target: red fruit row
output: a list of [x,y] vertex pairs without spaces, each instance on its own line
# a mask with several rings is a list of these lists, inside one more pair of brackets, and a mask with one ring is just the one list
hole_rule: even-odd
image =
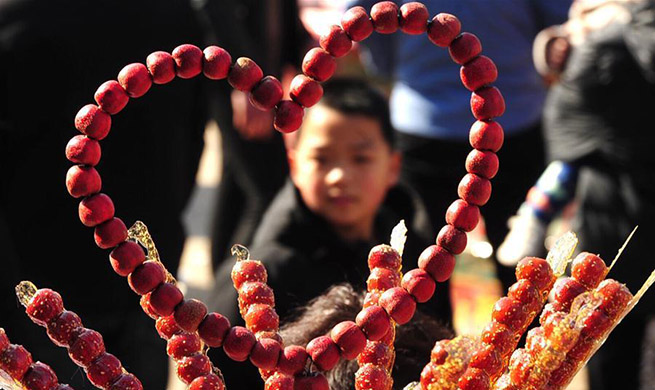
[[246,328],[254,334],[256,342],[252,348],[249,355],[242,356],[239,360],[244,360],[249,357],[252,364],[259,368],[262,377],[265,381],[271,375],[270,371],[277,366],[283,348],[282,340],[279,334],[279,317],[274,308],[275,304],[272,290],[267,284],[267,271],[260,261],[246,259],[236,261],[231,273],[233,284],[238,293],[238,300],[240,312],[246,324]]
[[47,365],[41,362],[33,362],[31,354],[22,345],[11,344],[4,330],[0,327],[0,371],[3,371],[12,378],[20,383],[22,387],[28,390],[73,390],[72,387],[66,384],[59,384],[56,373]]
[[[394,347],[395,335],[395,326],[390,320],[387,325],[385,320],[386,329],[379,331],[385,333],[384,338],[377,341],[369,341],[365,339],[365,347],[357,356],[359,368],[355,375],[355,386],[357,390],[390,388],[394,384],[391,375],[395,353]],[[368,257],[368,264],[370,272],[367,282],[367,293],[365,299],[364,308],[375,307],[384,312],[378,305],[389,305],[385,301],[391,298],[384,292],[400,287],[402,260],[400,255],[393,247],[386,245],[378,245],[371,250]],[[413,300],[407,305],[394,307],[395,312],[402,310],[410,310],[417,304]],[[385,299],[380,299],[385,295]]]
[[[61,295],[51,289],[38,289],[26,306],[26,312],[33,322],[47,328],[47,334],[54,344],[67,348],[70,357],[73,362],[84,369],[88,378],[94,386],[102,389],[121,390],[137,390],[142,389],[141,383],[135,376],[124,371],[120,360],[113,355],[106,352],[103,339],[100,333],[84,327],[78,315],[71,311],[65,310]],[[44,386],[43,382],[48,376],[42,372],[39,381]],[[32,388],[47,389],[53,387],[37,387]]]

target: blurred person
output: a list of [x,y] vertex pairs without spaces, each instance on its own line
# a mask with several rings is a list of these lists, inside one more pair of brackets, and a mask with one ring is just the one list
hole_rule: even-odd
[[[390,123],[387,102],[383,95],[359,79],[334,79],[325,83],[323,99],[307,111],[303,124],[289,144],[290,178],[266,211],[250,248],[251,257],[262,261],[268,271],[268,283],[275,292],[275,307],[282,323],[294,317],[294,310],[303,306],[334,284],[346,282],[361,290],[365,289],[369,273],[367,256],[372,246],[389,241],[391,230],[402,219],[406,219],[409,231],[403,257],[416,260],[422,251],[431,241],[419,233],[428,229],[426,212],[419,200],[407,187],[396,186],[401,164],[400,155],[394,145],[394,134]],[[210,308],[228,317],[232,324],[244,323],[239,314],[236,292],[232,286],[230,274],[233,264],[226,261],[218,271],[214,290],[208,300]],[[217,353],[218,365],[224,369],[228,386],[248,389],[262,384],[254,368],[235,364]],[[436,298],[419,308],[451,327],[451,312],[448,282],[437,284]],[[229,377],[254,378],[251,384]]]
[[[221,82],[212,89],[211,115],[217,121],[221,134],[222,173],[213,217],[212,238],[212,262],[215,269],[229,254],[229,249],[234,243],[249,244],[264,212],[288,175],[288,168],[281,134],[273,129],[273,111],[264,112],[255,108],[249,103],[247,94],[233,89],[226,83]],[[251,57],[262,69],[265,75],[273,75],[281,81],[287,94],[290,82],[300,64],[310,38],[299,21],[297,0],[223,0],[219,1],[191,0],[198,15],[208,43],[217,44],[229,51],[234,62],[239,57]]]
[[[187,1],[95,1],[1,0],[0,5],[0,239],[2,249],[0,295],[5,303],[0,306],[0,322],[14,342],[25,345],[35,358],[52,366],[61,380],[78,389],[93,388],[79,368],[70,362],[65,349],[52,345],[42,328],[30,322],[14,295],[14,286],[22,280],[31,280],[39,287],[48,287],[60,292],[68,309],[79,313],[85,326],[103,334],[107,350],[118,357],[126,369],[141,379],[145,388],[162,389],[166,387],[168,362],[164,342],[156,334],[153,321],[141,311],[138,297],[129,288],[124,279],[113,272],[108,260],[108,252],[95,246],[92,230],[82,225],[78,218],[78,201],[70,197],[64,184],[67,169],[74,164],[66,160],[64,152],[68,140],[78,134],[74,126],[75,115],[82,106],[92,103],[94,90],[106,80],[115,79],[123,66],[133,62],[143,62],[151,52],[159,50],[171,51],[181,43],[200,43],[201,37],[194,14]],[[166,267],[175,275],[184,240],[180,215],[190,195],[203,143],[202,136],[206,119],[202,82],[200,77],[193,80],[175,80],[164,86],[154,85],[145,97],[131,100],[123,111],[112,117],[112,132],[100,143],[104,153],[98,168],[103,180],[103,188],[115,202],[117,215],[129,226],[137,220],[143,220],[148,226]]]
[[[649,148],[655,139],[651,131],[643,131],[652,125],[650,111],[655,99],[655,1],[594,2],[586,11],[581,1],[581,13],[598,12],[598,19],[590,19],[590,23],[583,25],[584,43],[573,47],[566,69],[548,97],[545,113],[545,125],[549,158],[578,166],[580,170],[576,194],[578,209],[573,229],[580,235],[580,248],[612,258],[636,225],[640,227],[622,254],[622,260],[612,270],[611,277],[625,283],[634,293],[655,267],[655,262],[650,261],[650,242],[654,233],[655,210],[653,172],[655,168],[655,157]],[[639,389],[638,379],[647,321],[655,312],[655,296],[647,294],[616,329],[613,335],[590,361],[590,389]]]
[[[390,35],[374,34],[361,43],[364,63],[371,74],[388,78],[392,81],[390,104],[393,125],[397,131],[398,142],[404,161],[401,178],[416,188],[426,205],[432,222],[431,235],[436,236],[446,209],[457,196],[456,189],[465,171],[463,162],[471,149],[468,140],[469,129],[475,120],[470,113],[470,92],[462,86],[458,76],[460,66],[453,62],[447,50],[433,45],[425,35],[413,36],[398,32]],[[433,15],[444,12],[455,15],[462,22],[462,30],[475,34],[481,39],[483,53],[494,61],[498,69],[498,80],[494,83],[504,96],[507,107],[505,114],[498,120],[505,130],[505,142],[498,154],[502,168],[492,182],[493,192],[491,199],[482,209],[488,238],[493,247],[497,248],[507,232],[506,221],[521,203],[527,190],[534,182],[543,168],[543,142],[540,124],[546,89],[542,79],[534,68],[530,59],[533,39],[542,28],[564,22],[571,0],[516,1],[512,0],[431,0],[423,2]],[[505,290],[515,281],[514,270],[496,263],[497,274]],[[361,5],[369,12],[376,0],[350,0],[348,6]],[[410,1],[393,1],[400,6]]]
[[[323,294],[315,298],[305,306],[298,309],[298,318],[282,326],[280,333],[287,345],[294,345],[305,346],[314,338],[328,334],[334,326],[343,321],[352,321],[362,309],[364,295],[346,284],[332,286]],[[397,327],[394,345],[396,353],[392,373],[394,382],[393,389],[400,390],[410,383],[419,380],[422,368],[429,362],[431,351],[436,341],[453,337],[452,330],[438,319],[418,311],[410,322]],[[357,361],[341,359],[335,368],[326,372],[326,376],[332,390],[354,390],[355,373],[358,368]]]
[[[565,164],[578,172],[570,198],[579,204],[573,224],[574,230],[580,237],[580,249],[601,254],[606,260],[613,257],[635,226],[639,228],[621,255],[621,259],[611,271],[610,277],[626,284],[635,293],[655,267],[655,262],[650,260],[650,243],[654,232],[655,210],[653,172],[655,168],[655,157],[649,149],[655,139],[648,129],[651,125],[651,108],[655,102],[655,3],[650,0],[577,1],[571,11],[571,19],[560,28],[570,42],[571,50],[564,69],[549,94],[546,104],[544,125],[549,159],[557,164]],[[644,348],[653,348],[645,340],[648,321],[655,311],[655,297],[648,293],[622,322],[589,363],[590,390],[647,388],[639,385],[639,369],[654,371],[655,367],[642,367]],[[541,223],[537,217],[541,211],[538,204],[531,204],[529,198],[517,221],[531,219]],[[520,232],[518,226],[514,237],[508,235],[508,241],[533,240],[534,232]],[[550,191],[541,191],[548,197]]]

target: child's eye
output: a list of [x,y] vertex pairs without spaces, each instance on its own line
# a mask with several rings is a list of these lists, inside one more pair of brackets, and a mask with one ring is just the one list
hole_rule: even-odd
[[327,158],[325,156],[321,155],[314,155],[310,157],[311,160],[320,165],[322,165],[326,163],[327,162]]
[[364,164],[369,163],[372,159],[370,156],[366,155],[356,155],[354,158],[355,163],[360,164]]

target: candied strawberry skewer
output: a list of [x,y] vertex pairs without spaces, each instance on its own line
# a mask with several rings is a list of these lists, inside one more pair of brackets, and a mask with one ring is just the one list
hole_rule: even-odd
[[59,383],[56,373],[47,365],[41,362],[33,362],[31,354],[21,345],[11,344],[3,328],[0,328],[0,387],[7,386],[12,389],[16,386],[17,388],[31,390],[74,390],[71,386]]
[[73,362],[84,369],[88,378],[94,386],[102,389],[121,390],[136,390],[143,389],[140,381],[132,374],[125,371],[120,361],[113,355],[106,352],[102,336],[96,331],[83,327],[81,320],[75,313],[64,309],[62,298],[57,292],[50,289],[38,289],[31,282],[23,281],[16,288],[16,293],[20,302],[25,306],[27,315],[35,324],[45,327],[48,335],[54,344],[67,348],[70,357]]
[[[383,339],[376,341],[367,341],[364,349],[357,357],[359,368],[355,375],[355,389],[360,390],[373,387],[380,388],[390,387],[394,384],[391,374],[395,357],[394,343],[395,337],[395,324],[389,320],[389,326]],[[372,248],[368,257],[368,263],[370,274],[367,280],[367,292],[364,303],[364,309],[378,305],[381,296],[388,290],[400,286],[402,261],[400,253],[391,246],[382,244]]]

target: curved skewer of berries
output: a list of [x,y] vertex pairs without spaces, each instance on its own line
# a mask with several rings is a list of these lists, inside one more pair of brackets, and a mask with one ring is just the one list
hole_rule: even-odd
[[[95,94],[96,105],[87,105],[79,111],[75,121],[76,128],[87,136],[75,136],[67,147],[67,158],[77,164],[68,171],[66,183],[70,194],[75,197],[86,197],[80,202],[79,213],[82,224],[95,228],[95,240],[100,248],[115,248],[110,256],[114,270],[123,276],[129,276],[130,287],[142,296],[143,309],[155,317],[169,317],[172,313],[182,329],[191,332],[197,328],[201,338],[210,346],[222,346],[228,350],[234,347],[239,354],[251,351],[248,347],[254,346],[252,332],[237,327],[230,329],[227,321],[219,314],[206,315],[206,307],[196,300],[185,301],[182,293],[166,276],[160,263],[146,260],[142,249],[135,242],[127,241],[127,230],[123,222],[114,216],[114,204],[108,196],[101,192],[101,179],[94,167],[100,159],[99,141],[108,135],[111,124],[111,116],[121,111],[131,98],[141,97],[155,84],[166,84],[176,77],[191,78],[201,73],[213,80],[227,79],[234,88],[250,93],[250,103],[261,109],[276,109],[274,125],[281,132],[295,131],[302,122],[303,108],[315,104],[323,94],[319,83],[331,77],[335,69],[335,57],[344,55],[355,41],[363,40],[376,30],[382,33],[394,32],[399,27],[404,33],[415,34],[427,32],[429,39],[438,46],[447,47],[453,60],[462,66],[460,74],[464,86],[472,91],[471,108],[477,122],[471,127],[470,140],[474,148],[466,162],[467,174],[459,185],[458,191],[460,198],[451,205],[446,214],[447,224],[437,238],[437,244],[427,249],[419,260],[420,270],[410,271],[402,281],[402,287],[391,288],[379,300],[386,313],[371,309],[358,324],[369,339],[375,339],[374,324],[386,315],[399,324],[407,323],[413,315],[416,302],[426,302],[433,293],[429,286],[449,279],[454,267],[454,255],[461,253],[466,245],[466,233],[475,227],[479,219],[479,208],[489,200],[491,188],[489,180],[496,174],[498,167],[496,152],[503,143],[502,127],[492,119],[503,114],[505,107],[503,99],[496,87],[487,86],[497,78],[495,64],[481,54],[481,44],[475,35],[460,32],[460,21],[452,15],[440,14],[429,21],[427,9],[421,3],[409,3],[397,9],[388,1],[375,5],[370,18],[363,8],[355,7],[343,14],[342,27],[335,26],[321,40],[321,47],[310,50],[302,63],[303,74],[294,79],[290,93],[291,100],[281,100],[280,82],[269,76],[264,78],[260,67],[250,59],[240,58],[233,63],[228,52],[213,45],[203,51],[192,45],[180,45],[172,53],[154,52],[146,60],[146,64],[129,64],[119,74],[117,79],[102,84]],[[334,355],[335,343],[324,340],[308,344],[308,351],[317,365],[326,368]]]
[[71,386],[59,383],[56,373],[47,365],[41,362],[33,362],[31,354],[21,345],[11,344],[3,328],[0,328],[0,387],[11,389],[17,388],[31,390],[74,390]]
[[105,351],[102,335],[96,331],[84,327],[78,315],[65,309],[60,294],[50,289],[38,289],[31,282],[23,281],[16,288],[16,293],[19,300],[25,307],[29,317],[34,323],[47,329],[47,333],[54,344],[67,348],[71,360],[77,365],[85,370],[87,377],[93,385],[101,389],[122,390],[143,390],[141,383],[134,375],[124,370],[120,361],[113,355]]

